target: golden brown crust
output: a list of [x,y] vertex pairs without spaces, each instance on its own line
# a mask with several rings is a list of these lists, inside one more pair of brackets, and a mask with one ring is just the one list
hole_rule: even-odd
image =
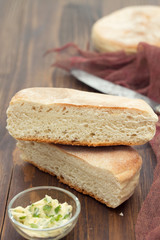
[[[111,146],[122,145],[133,146],[137,144],[138,143],[136,142],[131,141],[133,142],[126,141],[128,142],[119,142],[119,140],[117,144],[117,142],[109,143],[111,142],[107,143],[108,142],[104,143],[105,142],[90,143],[86,141],[81,142],[77,141],[71,141],[73,142],[58,139],[59,140],[55,139],[50,139],[43,137],[43,139],[39,139],[36,137],[24,137],[22,138],[16,137],[17,140],[30,141],[40,142],[51,143],[63,145],[81,146],[95,147],[106,146]],[[138,144],[141,145],[146,143],[146,141],[139,141],[139,143]]]
[[55,145],[53,146],[58,148],[69,155],[73,156],[79,159],[83,162],[86,162],[90,165],[95,167],[96,168],[100,168],[104,170],[108,170],[114,174],[120,183],[127,181],[129,181],[134,177],[136,173],[140,171],[142,163],[142,159],[141,157],[136,150],[128,146],[118,146],[102,147],[92,148],[94,147],[87,148],[89,147],[71,146],[60,146]]

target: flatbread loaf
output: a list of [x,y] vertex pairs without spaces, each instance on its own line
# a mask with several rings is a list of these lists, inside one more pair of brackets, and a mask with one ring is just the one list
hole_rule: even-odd
[[107,16],[100,19],[93,25],[92,32],[92,42],[94,46],[97,50],[101,52],[112,51],[116,51],[123,50],[130,53],[132,52],[136,52],[138,43],[144,42],[160,47],[160,6],[132,6],[131,7],[127,7],[116,11]]
[[133,148],[126,146],[87,148],[89,147],[65,146],[57,145],[45,143],[18,141],[17,147],[22,151],[21,155],[22,159],[31,163],[40,169],[53,175],[56,175],[59,180],[80,192],[87,194],[110,207],[114,208],[118,206],[132,195],[139,181],[139,177],[142,161],[140,156]]
[[7,128],[10,134],[16,139],[20,140],[44,142],[51,142],[61,144],[75,145],[98,146],[125,145],[138,145],[143,144],[152,139],[155,133],[155,123],[157,122],[158,118],[149,105],[141,99],[130,99],[123,97],[113,96],[64,88],[30,88],[19,91],[11,100],[7,113]]

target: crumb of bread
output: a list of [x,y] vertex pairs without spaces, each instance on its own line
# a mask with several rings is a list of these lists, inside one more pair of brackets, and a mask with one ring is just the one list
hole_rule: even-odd
[[132,195],[139,181],[139,177],[142,160],[138,153],[130,147],[125,146],[107,147],[101,147],[93,148],[74,146],[63,146],[45,143],[19,141],[17,145],[22,152],[21,156],[23,160],[30,162],[41,170],[57,176],[59,180],[80,192],[87,194],[110,207],[114,208],[118,206]]
[[118,215],[123,216],[124,216],[124,214],[122,212]]

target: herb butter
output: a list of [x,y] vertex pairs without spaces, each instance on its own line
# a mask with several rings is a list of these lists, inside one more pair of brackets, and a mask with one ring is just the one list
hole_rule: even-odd
[[46,195],[43,199],[32,204],[24,208],[20,206],[11,209],[11,213],[14,219],[20,223],[26,226],[30,227],[34,229],[45,229],[55,227],[57,227],[64,224],[71,218],[72,214],[72,206],[67,203],[66,202],[61,204],[57,199],[52,199],[50,196]]

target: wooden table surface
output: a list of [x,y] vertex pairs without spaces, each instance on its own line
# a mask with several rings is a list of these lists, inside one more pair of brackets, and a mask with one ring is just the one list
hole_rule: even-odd
[[[152,0],[148,1],[116,0],[112,1],[98,0],[20,0],[0,0],[0,117],[0,218],[1,240],[19,240],[23,239],[13,228],[9,221],[7,213],[7,205],[14,195],[23,190],[34,186],[47,185],[52,185],[64,188],[72,192],[79,198],[82,208],[78,223],[74,229],[64,240],[135,240],[135,233],[134,229],[138,213],[152,183],[153,171],[156,164],[156,160],[153,152],[149,144],[137,147],[136,148],[143,158],[143,166],[141,171],[140,182],[134,194],[131,198],[116,209],[111,209],[88,196],[79,193],[65,185],[58,182],[56,178],[40,171],[33,166],[22,161],[16,148],[16,142],[8,133],[6,129],[6,110],[12,96],[21,89],[29,87],[67,87],[85,90],[94,91],[81,83],[62,70],[50,68],[50,66],[53,61],[53,55],[49,55],[44,58],[43,53],[48,49],[61,46],[69,42],[76,42],[80,47],[85,49],[90,39],[90,33],[92,25],[97,19],[119,8],[129,5],[133,5],[152,4],[159,5],[160,1]],[[124,216],[120,216],[121,211]]]

